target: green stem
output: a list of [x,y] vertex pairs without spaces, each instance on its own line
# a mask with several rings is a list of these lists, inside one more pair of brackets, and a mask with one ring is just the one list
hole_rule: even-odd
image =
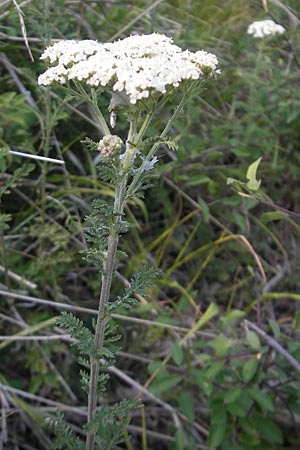
[[150,123],[154,113],[154,111],[147,113],[146,117],[135,140],[134,142],[135,146],[138,146],[144,135]]
[[100,109],[99,108],[97,100],[97,94],[95,89],[91,89],[91,98],[90,96],[85,90],[81,84],[81,83],[74,81],[77,91],[74,91],[70,86],[66,89],[70,91],[71,91],[77,96],[79,96],[85,101],[92,106],[101,126],[103,134],[104,135],[109,135],[111,134],[110,130],[102,113]]
[[[160,144],[159,142],[153,145],[143,163],[134,177],[128,189],[127,185],[129,169],[137,149],[138,145],[142,139],[150,123],[154,111],[148,113],[138,133],[136,133],[136,129],[137,125],[135,120],[130,121],[130,127],[126,146],[126,150],[122,166],[120,170],[120,181],[116,187],[113,214],[114,212],[114,221],[109,232],[107,253],[102,278],[102,282],[97,319],[94,344],[97,351],[102,352],[104,333],[107,320],[105,317],[106,306],[109,299],[119,239],[119,228],[128,194],[133,192],[144,170],[146,161],[149,161],[154,155]],[[98,379],[101,361],[91,357],[90,381],[88,399],[88,424],[94,418],[97,406],[98,386]],[[173,123],[181,112],[186,102],[190,95],[190,91],[186,91],[183,96],[173,115],[168,122],[160,136],[161,140],[167,135]],[[87,432],[86,445],[86,450],[95,450],[96,431],[92,430]],[[96,111],[99,110],[96,101],[95,92],[92,91],[92,100],[89,96],[89,103],[92,104]],[[97,114],[106,134],[110,134],[109,130],[106,124],[102,124],[102,113]]]
[[[155,154],[160,145],[160,142],[156,142],[151,148],[149,152],[142,163],[128,188],[127,193],[128,196],[133,194],[134,191],[144,171],[147,162],[151,160]],[[190,89],[186,92],[185,92],[180,102],[176,108],[172,116],[169,120],[161,134],[159,139],[163,139],[167,135],[171,128],[174,122],[178,117],[190,96]],[[148,123],[147,127],[150,124]],[[150,118],[151,120],[152,114]]]
[[[121,181],[116,187],[114,206],[113,212],[114,214],[114,222],[111,228],[108,238],[108,248],[102,278],[102,282],[97,319],[95,333],[95,338],[94,343],[97,350],[101,352],[103,345],[104,332],[107,321],[104,317],[107,303],[109,299],[119,239],[119,225],[121,221],[126,201],[126,193],[128,173],[125,171],[123,166],[121,174]],[[92,420],[96,411],[97,403],[98,378],[100,367],[100,359],[91,358],[90,379],[88,401],[88,423]],[[86,441],[86,450],[94,450],[95,447],[96,431],[88,431]],[[134,156],[128,144],[127,154]],[[133,132],[134,127],[131,124],[129,135]],[[131,163],[129,159],[128,164]]]
[[[104,273],[102,277],[102,283],[97,320],[94,345],[100,353],[103,346],[103,340],[106,321],[104,318],[105,308],[109,298],[114,266],[118,243],[118,232],[115,227],[113,227],[108,238],[108,247],[106,263],[104,269]],[[100,367],[100,360],[91,359],[90,380],[88,400],[88,423],[93,419],[96,410],[98,393],[98,378]],[[86,450],[94,450],[96,434],[93,430],[87,432],[86,445]]]
[[110,130],[98,105],[96,92],[93,88],[91,91],[92,97],[92,104],[93,106],[98,119],[103,129],[103,131],[104,135],[109,135],[111,134]]

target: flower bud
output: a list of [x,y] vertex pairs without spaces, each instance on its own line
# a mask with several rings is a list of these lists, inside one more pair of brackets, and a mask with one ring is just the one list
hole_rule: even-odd
[[123,145],[123,141],[122,140],[119,136],[115,135],[106,135],[99,141],[98,146],[98,150],[101,154],[104,157],[108,157],[121,149]]

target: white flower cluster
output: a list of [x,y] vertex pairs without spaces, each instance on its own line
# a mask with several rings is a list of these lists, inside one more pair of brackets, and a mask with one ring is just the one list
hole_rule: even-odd
[[256,21],[249,25],[247,32],[248,34],[252,35],[257,38],[262,38],[269,35],[282,34],[286,31],[285,28],[280,25],[275,23],[273,20],[264,20],[262,21]]
[[51,64],[56,64],[38,77],[38,83],[42,85],[49,85],[54,82],[62,84],[72,80],[86,83],[91,86],[101,86],[128,96],[130,103],[135,104],[138,100],[148,97],[154,93],[166,93],[169,87],[177,87],[186,80],[196,80],[213,73],[220,73],[217,68],[218,60],[215,55],[202,50],[195,53],[180,48],[172,43],[172,39],[164,35],[154,33],[149,35],[136,35],[111,43],[102,44],[92,40],[74,41],[61,41],[47,48],[40,58]]

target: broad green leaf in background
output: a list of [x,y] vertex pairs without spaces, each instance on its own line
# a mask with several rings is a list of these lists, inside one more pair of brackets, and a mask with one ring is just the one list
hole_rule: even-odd
[[246,361],[243,367],[243,379],[245,383],[247,383],[252,380],[257,370],[259,362],[256,356],[253,357],[252,357],[247,361]]
[[200,198],[198,198],[198,204],[199,204],[201,208],[201,212],[203,220],[204,223],[208,223],[210,215],[210,212],[208,204],[206,203],[204,199]]
[[235,387],[226,392],[226,393],[224,397],[224,402],[228,404],[232,403],[238,400],[240,397],[242,393],[242,388],[240,387]]
[[273,212],[269,212],[263,213],[260,219],[263,224],[266,224],[272,221],[281,220],[279,219],[287,218],[288,216],[287,214],[281,211],[271,211]]
[[279,427],[269,418],[265,417],[257,417],[257,426],[261,433],[264,437],[266,439],[273,443],[280,444],[282,444],[283,440],[283,434]]
[[182,347],[178,344],[174,343],[171,346],[171,354],[174,361],[179,367],[182,363],[184,355]]
[[218,306],[214,303],[211,303],[204,313],[197,322],[189,331],[182,341],[181,342],[185,341],[192,335],[208,322],[217,314],[219,310]]
[[246,175],[248,180],[250,180],[247,183],[247,187],[252,191],[256,191],[259,189],[261,182],[261,180],[257,180],[256,177],[257,170],[262,158],[260,157],[253,163],[248,167],[247,173]]
[[246,335],[246,339],[250,345],[252,349],[257,350],[259,350],[261,346],[261,344],[259,338],[256,333],[252,331],[248,331]]
[[191,423],[193,422],[195,418],[194,397],[191,391],[182,391],[179,398],[179,407],[183,414],[188,418]]
[[279,339],[281,334],[279,326],[277,322],[271,319],[269,320],[269,324],[271,328],[275,338],[278,339]]
[[175,375],[171,374],[164,378],[159,378],[154,382],[153,383],[150,388],[150,392],[157,396],[161,395],[164,392],[170,392],[172,388],[178,384],[182,381],[182,376],[180,375]]
[[270,412],[274,412],[275,410],[273,401],[271,397],[267,394],[258,389],[254,388],[250,388],[249,392],[251,396],[260,406],[262,410],[262,412],[268,411]]
[[293,331],[296,331],[300,329],[300,312],[298,311],[297,311],[294,318],[294,324]]

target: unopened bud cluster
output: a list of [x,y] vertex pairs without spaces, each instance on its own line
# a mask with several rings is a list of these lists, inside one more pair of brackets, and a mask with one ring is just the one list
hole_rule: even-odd
[[103,157],[107,157],[121,149],[123,145],[123,141],[122,140],[119,136],[115,135],[106,135],[99,141],[97,149],[101,154]]

